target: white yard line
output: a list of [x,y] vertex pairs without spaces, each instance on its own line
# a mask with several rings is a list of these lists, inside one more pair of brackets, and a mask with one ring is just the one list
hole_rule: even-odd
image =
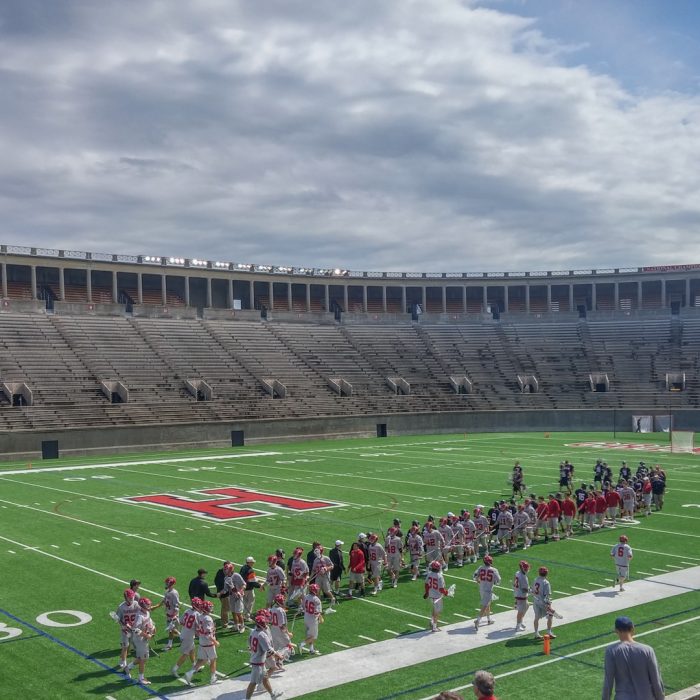
[[345,649],[349,649],[350,648],[349,646],[336,641],[332,641],[331,643],[337,646]]
[[376,640],[370,637],[363,635],[357,635],[359,639],[360,638],[370,642],[376,642]]
[[[336,652],[333,656],[334,673],[328,674],[328,659],[310,659],[287,666],[287,674],[274,685],[285,691],[285,697],[294,698],[308,693],[309,688],[320,691],[358,680],[378,675],[397,667],[397,659],[403,667],[513,639],[515,635],[513,611],[493,614],[494,624],[477,632],[466,622],[443,626],[443,631],[435,634],[426,630],[412,634]],[[558,601],[557,608],[567,624],[604,615],[612,616],[627,608],[666,599],[700,588],[700,565],[690,569],[669,573],[628,583],[625,593],[606,596],[596,595],[596,591],[578,594]],[[243,698],[248,682],[247,676],[225,681],[213,688],[207,686],[189,690],[188,700],[207,700],[224,696],[229,700]],[[556,662],[566,657],[557,656],[527,667],[514,670],[503,675],[515,674],[537,666]],[[637,635],[652,633],[700,619],[697,615],[691,620],[681,621]],[[608,646],[612,638],[604,644],[572,653],[570,657]]]

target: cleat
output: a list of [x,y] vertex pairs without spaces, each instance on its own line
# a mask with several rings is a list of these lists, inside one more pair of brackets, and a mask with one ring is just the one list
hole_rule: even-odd
[[316,649],[309,649],[309,654],[312,655],[320,655],[320,652]]
[[219,681],[217,677],[216,676],[212,676],[210,680],[210,685],[214,685],[219,683]]
[[392,588],[396,588],[397,586],[397,582],[395,581],[393,582],[392,583]]
[[179,678],[178,668],[177,666],[173,666],[171,670],[172,675],[177,678]]
[[140,685],[150,685],[151,683],[151,681],[145,678],[138,681]]
[[534,635],[534,639],[539,640],[543,640],[543,636],[541,634],[537,633]]
[[548,635],[550,639],[555,639],[556,637],[555,633],[549,632]]
[[327,614],[332,614],[338,612],[332,607],[330,607],[325,610],[326,615]]
[[284,691],[280,690],[272,693],[271,696],[272,700],[276,700],[276,699],[281,697],[284,693]]
[[184,679],[187,685],[190,686],[192,685],[192,681],[193,671],[189,671],[184,674]]
[[474,627],[477,632],[479,627],[479,623],[478,621],[474,621]]

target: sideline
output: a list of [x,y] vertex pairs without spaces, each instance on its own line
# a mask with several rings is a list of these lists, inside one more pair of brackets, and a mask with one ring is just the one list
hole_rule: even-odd
[[[285,691],[285,698],[292,698],[381,674],[423,662],[497,643],[514,637],[514,610],[493,615],[494,624],[475,632],[471,620],[445,626],[437,634],[426,631],[332,653],[333,673],[329,673],[328,659],[324,656],[289,664],[284,675],[273,679],[273,687]],[[610,588],[572,595],[557,601],[557,610],[564,616],[565,624],[616,613],[623,609],[667,598],[700,589],[700,565],[692,568],[627,583],[625,592],[621,594]],[[221,682],[215,686],[189,689],[186,693],[176,693],[172,697],[180,697],[186,694],[191,700],[238,700],[244,698],[248,675]],[[564,657],[556,657],[541,663],[552,663]],[[528,629],[525,636],[533,633]]]

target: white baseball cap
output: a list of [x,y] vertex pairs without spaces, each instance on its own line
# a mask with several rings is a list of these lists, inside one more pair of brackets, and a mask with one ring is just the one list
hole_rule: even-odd
[[246,559],[246,563],[255,563],[256,561],[252,556],[248,556]]
[[336,546],[339,546],[344,544],[344,542],[340,540],[336,540],[335,543]]
[[366,539],[367,535],[366,534],[361,532],[358,536],[358,539]]

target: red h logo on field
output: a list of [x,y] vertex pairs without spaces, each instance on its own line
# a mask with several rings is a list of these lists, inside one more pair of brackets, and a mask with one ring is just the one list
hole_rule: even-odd
[[303,511],[327,508],[341,505],[333,502],[295,498],[234,487],[223,487],[225,488],[207,489],[194,492],[216,496],[216,498],[201,500],[194,500],[168,494],[158,494],[125,498],[126,501],[148,503],[190,512],[201,516],[219,520],[229,520],[257,516],[268,515],[272,513],[243,507],[239,507],[246,504],[265,503],[275,506],[297,511]]

